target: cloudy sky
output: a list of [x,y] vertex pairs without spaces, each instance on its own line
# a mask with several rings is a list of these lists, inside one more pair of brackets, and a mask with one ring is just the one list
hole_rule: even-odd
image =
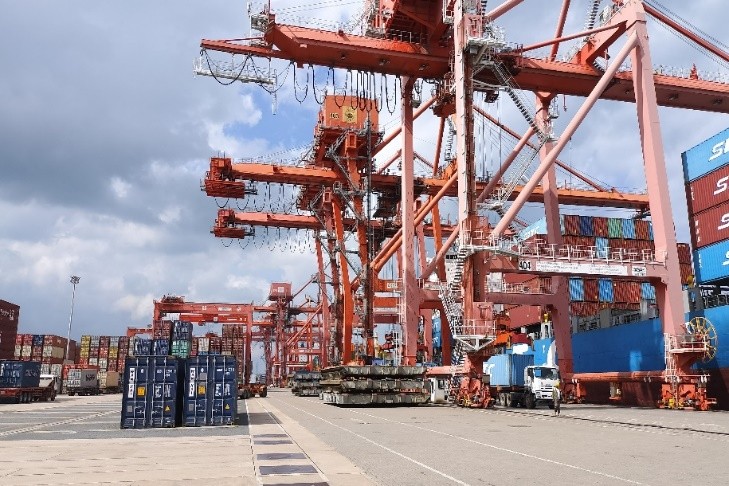
[[[151,321],[152,299],[174,293],[195,301],[263,302],[271,281],[292,281],[297,288],[315,272],[314,258],[307,248],[240,248],[235,241],[228,248],[209,234],[217,209],[216,202],[202,194],[199,185],[212,155],[223,153],[237,157],[259,157],[302,147],[310,142],[318,106],[310,95],[302,104],[294,99],[291,80],[279,91],[276,115],[271,112],[271,96],[253,85],[220,86],[214,79],[194,76],[191,69],[202,38],[238,38],[250,34],[245,2],[216,0],[197,2],[127,0],[115,2],[83,1],[0,0],[0,60],[3,67],[0,81],[0,298],[21,305],[21,332],[66,334],[71,294],[70,274],[80,275],[72,334],[122,334],[127,325],[145,325]],[[601,102],[569,145],[561,159],[614,187],[630,189],[644,188],[634,105]],[[686,209],[681,180],[680,153],[729,125],[727,116],[677,110],[661,109],[676,227],[680,241],[688,241]],[[510,41],[527,43],[551,36],[561,1],[527,0],[502,21]],[[722,68],[653,23],[651,29],[655,64],[716,71]],[[679,14],[728,44],[720,0],[698,0],[691,2],[667,2]],[[314,6],[293,8],[301,2],[272,0],[273,8],[293,16],[344,22],[361,2],[304,2]],[[424,119],[416,128],[416,144],[427,154],[435,148],[435,121]],[[588,1],[577,0],[567,31],[581,30]],[[521,127],[507,101],[494,105],[493,112]],[[580,100],[568,98],[556,132],[578,108]]]

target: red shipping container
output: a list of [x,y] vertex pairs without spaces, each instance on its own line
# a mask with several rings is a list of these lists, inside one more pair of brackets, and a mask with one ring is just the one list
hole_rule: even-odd
[[691,264],[691,251],[689,245],[685,243],[678,243],[677,247],[678,253],[678,260],[680,264]]
[[598,279],[583,279],[584,295],[585,301],[590,302],[599,302],[599,294]]
[[643,240],[650,240],[649,222],[645,220],[635,220],[634,223],[635,229],[636,239]]
[[15,344],[18,345],[22,345],[24,340],[24,334],[17,334],[16,337]]
[[722,167],[693,181],[686,184],[686,192],[689,215],[693,215],[729,201],[729,164]]
[[576,235],[574,236],[580,235],[580,217],[577,215],[564,215],[564,229],[565,235]]
[[683,285],[688,285],[690,281],[694,281],[693,274],[693,268],[691,264],[680,263],[680,267],[681,281]]
[[608,225],[607,218],[603,217],[593,217],[593,229],[595,237],[608,237]]
[[689,228],[692,238],[692,242],[695,249],[702,248],[727,239],[729,238],[729,201],[694,215],[690,217]]
[[33,344],[32,341],[33,341],[32,334],[24,334],[23,343],[23,345],[27,345],[29,346]]

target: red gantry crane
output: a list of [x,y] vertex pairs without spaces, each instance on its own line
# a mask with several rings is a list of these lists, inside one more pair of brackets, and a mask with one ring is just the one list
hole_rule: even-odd
[[[322,106],[312,153],[303,167],[234,163],[228,159],[213,159],[204,186],[210,196],[250,198],[256,181],[299,185],[298,208],[319,221],[315,239],[320,285],[325,283],[323,251],[328,254],[334,298],[330,306],[322,302],[326,330],[332,324],[333,362],[346,362],[353,358],[353,328],[362,328],[367,357],[374,353],[373,293],[386,262],[397,261],[398,278],[393,282],[402,332],[402,364],[414,364],[418,358],[418,331],[423,309],[440,308],[443,324],[444,357],[461,366],[468,378],[460,382],[465,394],[479,378],[483,352],[497,340],[496,322],[502,305],[538,305],[547,311],[553,321],[561,373],[568,386],[567,393],[579,396],[585,380],[610,382],[659,376],[664,382],[661,403],[707,409],[713,400],[706,396],[705,377],[693,370],[691,365],[707,353],[711,343],[684,328],[680,278],[658,106],[726,113],[729,109],[729,85],[701,78],[696,69],[685,77],[654,72],[646,23],[649,15],[726,62],[728,54],[674,20],[653,2],[634,0],[592,1],[584,32],[564,33],[571,0],[562,1],[554,36],[526,46],[507,38],[498,21],[507,16],[533,16],[521,0],[507,0],[490,10],[479,0],[448,0],[432,2],[383,0],[365,2],[362,35],[345,28],[326,30],[281,23],[270,7],[251,16],[251,26],[262,35],[248,40],[203,40],[198,73],[259,84],[270,89],[277,79],[255,65],[256,60],[289,60],[297,96],[302,95],[301,81]],[[650,282],[655,288],[666,339],[666,369],[632,376],[573,374],[567,275],[605,275]],[[599,99],[635,103],[648,195],[623,194],[579,177],[591,187],[580,191],[557,186],[558,157]],[[630,207],[651,215],[656,249],[638,254],[616,248],[599,257],[593,251],[563,246],[559,217],[561,204]],[[502,161],[494,174],[478,174],[476,162],[479,145],[475,124],[488,122],[488,105],[507,97],[528,127]],[[548,238],[542,247],[525,244],[517,236],[520,212],[528,201],[543,204]],[[430,162],[414,149],[414,120],[428,109],[439,119],[436,154]],[[487,287],[484,276],[512,273],[545,276],[545,284],[528,293]],[[554,103],[559,94],[585,98],[561,134],[554,134]],[[390,109],[395,97],[400,111],[400,126],[384,137],[378,130],[378,111]],[[444,241],[439,204],[447,198],[457,198],[457,224]],[[374,157],[397,140],[398,147],[384,164],[375,167]],[[345,233],[356,233],[356,265],[351,261]],[[433,98],[417,107],[424,80],[432,86]],[[209,57],[212,50],[233,55],[231,64],[218,63]],[[226,228],[219,236],[254,236],[243,223],[236,233]],[[424,244],[423,222],[432,224],[432,249]],[[416,177],[415,165],[430,165],[430,177]],[[556,58],[561,46],[574,40],[566,60]],[[399,176],[386,173],[396,160],[401,168]],[[486,389],[475,402],[489,403]],[[377,193],[377,210],[373,212],[372,194]],[[453,337],[456,349],[445,349]],[[326,85],[316,86],[316,76]],[[328,88],[333,95],[321,96]]]

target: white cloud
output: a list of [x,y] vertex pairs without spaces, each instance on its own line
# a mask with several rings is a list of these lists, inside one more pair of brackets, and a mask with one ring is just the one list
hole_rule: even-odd
[[122,199],[126,198],[132,185],[120,178],[115,176],[110,180],[110,186],[114,194],[118,199]]

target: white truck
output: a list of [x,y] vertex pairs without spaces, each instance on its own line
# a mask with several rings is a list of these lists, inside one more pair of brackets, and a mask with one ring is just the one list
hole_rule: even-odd
[[534,356],[526,354],[502,354],[493,356],[485,363],[484,378],[490,388],[491,396],[495,398],[497,404],[507,407],[517,407],[534,408],[541,403],[546,403],[551,409],[553,405],[553,390],[559,383],[560,379],[558,367],[551,365],[534,365]]

